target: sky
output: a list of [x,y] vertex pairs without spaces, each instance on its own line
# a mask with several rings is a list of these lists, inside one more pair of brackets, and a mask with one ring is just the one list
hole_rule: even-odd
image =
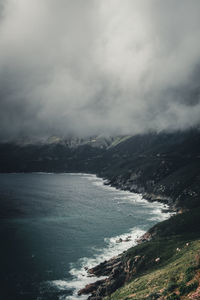
[[183,130],[193,127],[199,127],[200,115],[200,0],[191,0],[66,0],[0,0],[0,139],[15,139],[28,136],[42,137],[51,135],[66,136],[70,135],[81,136],[100,134],[134,134],[152,131],[166,131]]

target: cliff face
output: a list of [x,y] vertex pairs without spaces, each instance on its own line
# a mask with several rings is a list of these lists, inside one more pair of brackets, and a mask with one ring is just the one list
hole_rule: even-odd
[[[142,237],[138,241],[138,245],[132,248],[120,255],[102,263],[88,271],[89,275],[102,276],[107,276],[106,279],[98,281],[85,287],[85,288],[79,291],[79,295],[86,294],[90,294],[88,300],[100,300],[104,298],[116,300],[117,299],[163,299],[190,299],[188,295],[200,288],[200,280],[199,276],[200,272],[200,207],[184,213],[176,215],[170,219],[156,225],[152,228]],[[200,298],[190,298],[194,300]],[[200,292],[197,296],[200,297]]]

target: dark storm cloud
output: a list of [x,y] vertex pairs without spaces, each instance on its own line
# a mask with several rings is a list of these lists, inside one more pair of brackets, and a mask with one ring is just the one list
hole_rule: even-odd
[[124,0],[59,0],[0,0],[0,134],[2,138],[13,138],[25,135],[41,136],[53,134],[66,134],[87,135],[101,133],[136,133],[151,130],[171,130],[188,128],[199,124],[200,108],[200,86],[199,82],[200,58],[200,39],[199,35],[200,15],[200,0],[167,0]]

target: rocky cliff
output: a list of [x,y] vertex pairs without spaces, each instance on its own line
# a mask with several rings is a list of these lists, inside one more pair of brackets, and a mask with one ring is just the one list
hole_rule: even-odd
[[[200,260],[198,254],[200,258],[200,207],[175,216],[170,219],[156,225],[137,241],[138,245],[132,248],[118,256],[104,262],[93,268],[88,270],[89,276],[94,275],[95,277],[106,276],[105,280],[100,280],[88,285],[79,291],[79,295],[89,295],[88,300],[100,300],[104,298],[116,300],[117,299],[158,299],[162,300],[167,299],[200,299],[200,292],[197,293],[197,298],[190,298],[186,296],[200,288]],[[151,280],[151,284],[144,281],[147,277]],[[158,274],[162,274],[162,281],[157,278]],[[141,297],[140,292],[144,290],[145,285],[145,290]],[[140,281],[140,287],[135,283]],[[155,282],[151,279],[155,275]],[[151,291],[150,295],[147,291]]]

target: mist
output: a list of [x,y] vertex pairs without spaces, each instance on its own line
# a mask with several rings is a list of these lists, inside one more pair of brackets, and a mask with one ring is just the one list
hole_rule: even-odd
[[25,136],[42,137],[52,135],[75,135],[82,136],[98,134],[132,134],[163,130],[172,131],[198,127],[200,122],[200,85],[199,81],[200,69],[200,0],[147,0],[83,0],[0,0],[0,139],[15,139]]

